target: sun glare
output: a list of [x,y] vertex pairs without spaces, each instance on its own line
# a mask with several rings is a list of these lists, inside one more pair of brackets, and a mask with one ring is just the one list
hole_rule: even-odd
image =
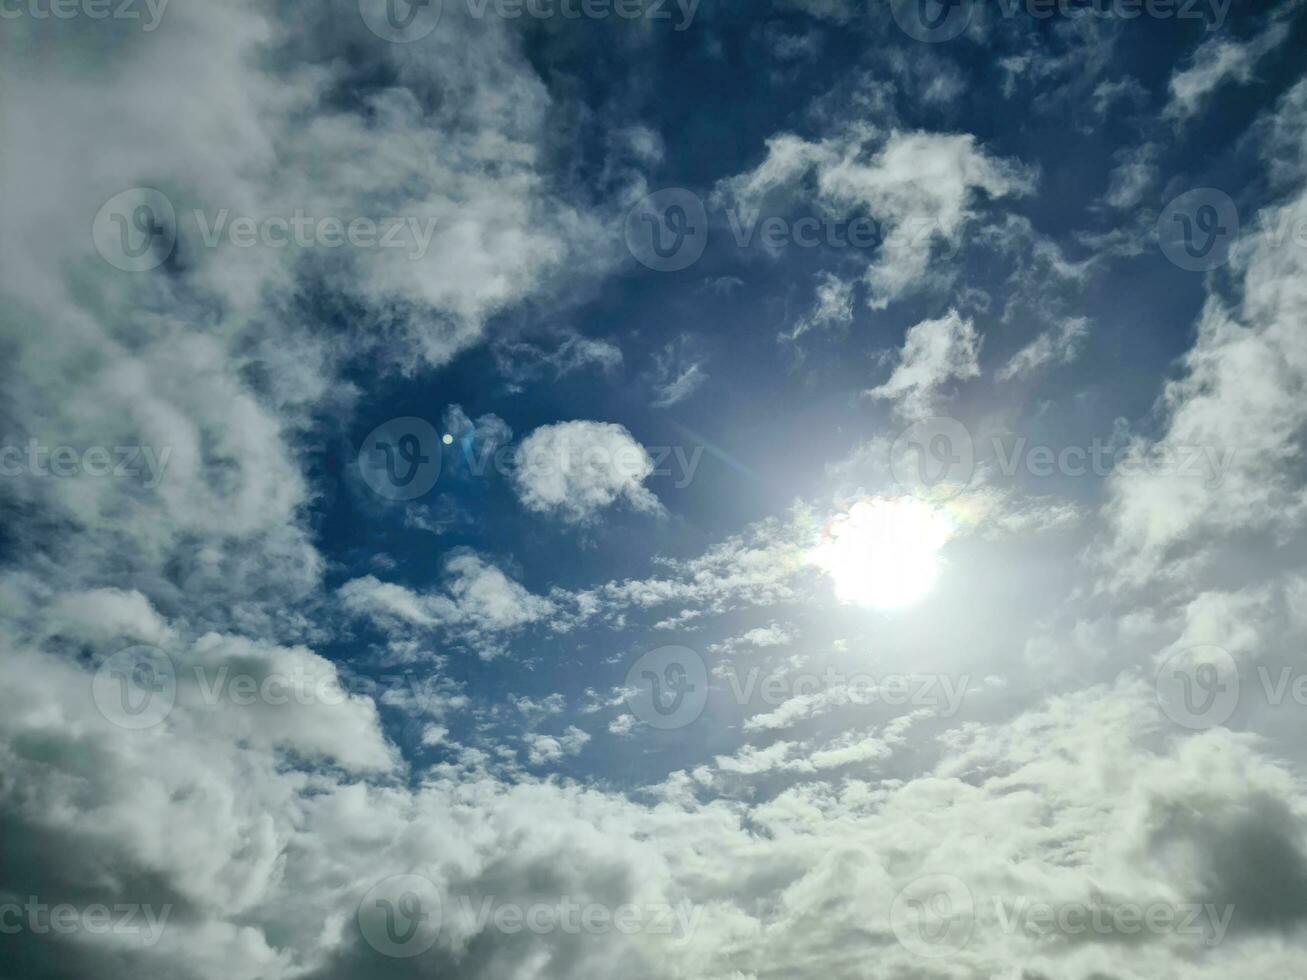
[[944,511],[916,498],[877,498],[859,500],[827,524],[820,541],[809,558],[830,576],[839,601],[884,609],[902,607],[918,601],[928,593],[940,573],[939,551],[952,535],[952,521]]

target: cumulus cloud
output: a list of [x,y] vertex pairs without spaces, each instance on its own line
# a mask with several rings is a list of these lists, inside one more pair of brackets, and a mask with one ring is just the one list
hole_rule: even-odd
[[570,524],[583,524],[594,520],[601,511],[621,502],[640,512],[658,514],[663,508],[644,482],[656,469],[650,455],[623,426],[611,423],[575,421],[540,427],[524,439],[518,448],[513,480],[519,501],[529,510],[554,516]]
[[557,736],[538,734],[527,734],[523,739],[528,751],[528,763],[533,766],[541,766],[560,761],[565,757],[577,755],[591,738],[587,733],[573,726],[569,726],[564,734]]
[[[1036,589],[1027,608],[989,600],[1031,574],[1015,542],[949,584],[972,590],[950,614],[875,619],[876,665],[900,656],[933,671],[971,654],[1029,687],[981,718],[858,718],[855,728],[824,730],[840,705],[793,697],[741,721],[669,734],[654,751],[630,713],[607,723],[636,764],[602,775],[559,775],[595,755],[553,685],[528,688],[522,662],[469,663],[477,680],[505,670],[519,696],[487,704],[432,646],[439,639],[492,655],[583,619],[622,628],[646,613],[678,631],[730,613],[721,650],[773,649],[850,620],[770,609],[804,599],[804,560],[824,517],[803,507],[617,577],[575,592],[541,588],[468,550],[434,556],[384,543],[407,585],[344,572],[346,556],[319,554],[319,506],[332,492],[315,462],[323,418],[348,419],[369,370],[419,372],[479,342],[488,319],[590,267],[604,221],[566,196],[568,180],[550,171],[558,107],[513,27],[445,5],[442,29],[418,46],[376,44],[350,1],[306,9],[231,1],[171,6],[157,34],[140,36],[109,20],[86,32],[54,20],[6,20],[11,54],[0,65],[8,141],[0,181],[9,233],[0,240],[6,438],[171,451],[160,482],[19,474],[0,481],[6,538],[0,592],[0,828],[6,895],[74,905],[142,903],[172,911],[156,945],[94,932],[5,935],[6,970],[17,977],[320,980],[446,976],[460,980],[803,976],[897,980],[934,970],[897,940],[894,903],[922,874],[947,873],[962,883],[978,911],[967,943],[939,962],[939,975],[1219,979],[1300,975],[1307,891],[1299,712],[1246,701],[1232,726],[1190,731],[1164,717],[1150,674],[1195,643],[1221,643],[1240,666],[1295,666],[1307,591],[1302,574],[1305,259],[1271,232],[1302,219],[1302,85],[1262,130],[1277,197],[1267,223],[1235,247],[1232,293],[1214,289],[1141,453],[1199,442],[1238,450],[1224,485],[1201,486],[1145,470],[1110,477],[1104,514],[1112,590],[1075,589],[1074,560],[1040,553],[1034,576],[1057,579],[1057,609]],[[816,182],[817,201],[866,201],[891,232],[865,283],[878,304],[928,278],[934,248],[895,234],[919,211],[964,228],[990,197],[1023,192],[1028,173],[984,154],[970,137],[880,136],[778,146],[759,184]],[[353,212],[400,209],[437,222],[429,253],[419,258],[208,248],[186,224],[175,255],[154,274],[120,274],[92,252],[86,227],[108,195],[147,180],[161,184],[181,212],[219,206],[263,217],[289,201]],[[526,508],[584,524],[615,505],[653,513],[648,454],[622,427],[579,421],[532,433],[556,464],[564,439],[630,454],[632,474],[588,464],[513,478]],[[1232,909],[1224,933],[1095,936],[1004,926],[995,902]],[[882,396],[913,414],[977,371],[979,332],[954,311],[914,327]],[[442,913],[430,950],[410,960],[383,957],[359,928],[390,875],[425,877]],[[96,694],[125,681],[110,658],[135,643],[156,646],[176,667],[175,701],[154,725],[130,730]],[[673,910],[672,933],[504,929],[481,908],[562,904]],[[1014,378],[1063,359],[1074,339],[1061,324],[1008,362]],[[539,362],[538,374],[617,361],[616,348],[573,341]],[[381,689],[367,629],[383,634],[386,657],[421,667],[423,684]],[[446,424],[497,446],[510,437],[500,419],[451,409]],[[583,682],[607,691],[623,668],[578,644],[557,667],[617,673]],[[658,135],[635,128],[618,137],[644,162],[663,155]],[[442,569],[433,583],[413,584],[424,559]],[[1009,664],[1027,626],[1041,641]],[[667,760],[678,768],[650,786],[644,775]],[[442,526],[437,505],[408,526]]]
[[[1307,353],[1296,311],[1304,300],[1307,252],[1286,245],[1278,230],[1307,220],[1307,196],[1300,187],[1282,204],[1271,208],[1259,230],[1250,231],[1236,247],[1234,264],[1243,280],[1242,301],[1232,308],[1219,293],[1210,295],[1198,321],[1196,342],[1183,358],[1183,375],[1166,385],[1159,406],[1165,425],[1158,439],[1135,441],[1136,466],[1117,469],[1110,482],[1107,509],[1113,539],[1103,562],[1131,578],[1153,574],[1163,560],[1194,559],[1218,546],[1220,538],[1243,529],[1281,529],[1293,525],[1303,513],[1303,481],[1286,461],[1300,458],[1307,421]],[[1145,465],[1149,460],[1176,459],[1198,453],[1222,464],[1195,474],[1178,466]],[[1280,107],[1280,117],[1302,123],[1305,83],[1300,83]],[[1184,566],[1171,564],[1174,573]]]
[[417,592],[405,586],[381,581],[370,575],[348,581],[339,588],[338,595],[344,608],[352,615],[367,618],[385,630],[438,630],[476,649],[486,659],[502,653],[499,637],[550,617],[560,610],[551,599],[534,594],[474,553],[455,554],[445,562],[445,590],[438,592]]

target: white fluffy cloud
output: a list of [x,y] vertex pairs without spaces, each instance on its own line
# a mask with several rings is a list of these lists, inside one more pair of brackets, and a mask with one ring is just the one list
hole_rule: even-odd
[[567,523],[580,524],[594,520],[601,511],[620,502],[644,513],[660,513],[662,508],[655,496],[643,483],[656,469],[651,456],[623,426],[611,423],[574,421],[540,427],[523,440],[517,451],[513,480],[519,500],[529,510],[558,517]]
[[939,319],[923,321],[908,330],[896,367],[887,381],[866,392],[870,397],[894,401],[897,412],[907,419],[925,418],[934,413],[939,395],[944,385],[953,380],[963,380],[979,376],[978,356],[981,339],[971,319],[961,317],[956,310]]
[[716,199],[746,208],[758,208],[769,195],[793,196],[806,176],[811,178],[816,190],[812,201],[836,221],[867,214],[881,227],[883,240],[863,275],[871,308],[880,309],[929,279],[932,255],[958,252],[963,232],[978,215],[981,193],[993,199],[1030,193],[1034,185],[1033,175],[1017,163],[988,155],[970,134],[892,131],[886,135],[860,122],[841,135],[814,142],[787,133],[767,140],[767,155],[758,167],[719,184]]
[[[1136,457],[1141,461],[1197,452],[1214,454],[1229,465],[1203,479],[1170,467],[1135,466],[1114,474],[1107,511],[1113,536],[1103,564],[1132,579],[1153,574],[1169,560],[1172,574],[1184,568],[1176,559],[1211,560],[1225,536],[1245,529],[1288,532],[1304,514],[1304,482],[1292,460],[1301,459],[1307,422],[1307,342],[1299,328],[1301,307],[1307,302],[1307,251],[1286,243],[1277,230],[1307,221],[1307,196],[1300,187],[1284,204],[1270,208],[1260,229],[1250,231],[1235,247],[1233,263],[1243,279],[1242,303],[1232,308],[1219,294],[1210,295],[1199,320],[1197,341],[1183,359],[1184,374],[1167,385],[1160,404],[1166,427],[1156,440],[1137,440]],[[1300,83],[1279,108],[1280,124],[1301,127],[1307,120],[1307,83]]]
[[339,595],[345,609],[355,616],[365,616],[383,628],[401,631],[438,629],[453,638],[476,648],[483,657],[489,658],[502,653],[499,637],[555,615],[560,610],[549,598],[535,595],[474,553],[454,554],[445,563],[445,592],[418,593],[402,585],[383,582],[371,575],[351,580],[340,587]]

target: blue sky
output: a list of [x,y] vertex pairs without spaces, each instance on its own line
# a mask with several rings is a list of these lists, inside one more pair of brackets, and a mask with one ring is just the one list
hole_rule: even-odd
[[[1307,260],[1307,21],[1301,3],[771,0],[687,3],[340,0],[316,4],[173,0],[115,6],[26,0],[0,8],[3,394],[0,709],[1,977],[560,977],[1211,978],[1300,975],[1307,945],[1307,806],[1301,737],[1307,694],[1303,646]],[[122,907],[142,924],[98,927],[99,910]]]

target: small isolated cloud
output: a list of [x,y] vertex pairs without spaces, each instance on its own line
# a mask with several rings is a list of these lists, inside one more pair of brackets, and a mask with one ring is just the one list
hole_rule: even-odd
[[540,766],[556,762],[567,756],[576,756],[591,738],[587,733],[570,725],[562,736],[553,736],[537,734],[528,734],[523,736],[523,741],[527,748],[529,765]]
[[655,470],[653,459],[622,425],[587,421],[574,421],[540,427],[527,437],[517,451],[513,481],[519,500],[528,510],[555,516],[570,524],[588,523],[602,510],[622,500],[639,512],[658,513],[663,509],[655,496],[643,483]]
[[981,339],[971,319],[961,317],[955,309],[940,319],[924,321],[909,329],[895,369],[887,382],[866,392],[870,397],[894,401],[897,412],[906,418],[924,418],[932,414],[940,388],[949,380],[973,378],[979,375],[978,355]]
[[1014,355],[1010,361],[996,373],[998,380],[1003,381],[1030,374],[1048,363],[1069,364],[1078,356],[1088,332],[1089,322],[1086,317],[1067,318],[1057,327],[1041,334]]
[[511,427],[500,417],[492,413],[483,414],[473,421],[459,404],[451,404],[446,408],[442,418],[444,433],[448,434],[461,444],[465,444],[470,440],[481,454],[493,454],[494,450],[510,441],[513,433]]
[[420,593],[401,585],[383,582],[370,575],[351,580],[340,587],[339,596],[346,610],[356,616],[368,619],[382,629],[402,632],[440,630],[475,648],[487,660],[501,652],[495,638],[510,633],[555,614],[558,608],[550,599],[535,595],[475,554],[464,552],[449,559],[445,564],[446,582],[445,592]]
[[608,731],[612,734],[619,736],[627,736],[633,731],[637,723],[637,719],[632,715],[628,713],[623,713],[612,720],[608,727]]
[[709,652],[723,654],[733,653],[742,649],[762,649],[784,645],[792,642],[797,638],[797,634],[787,626],[773,623],[767,626],[750,629],[742,635],[733,637],[708,647]]
[[1286,40],[1289,33],[1289,24],[1284,21],[1274,21],[1258,35],[1244,43],[1220,38],[1206,41],[1195,50],[1190,66],[1173,74],[1169,82],[1170,98],[1163,115],[1182,122],[1198,112],[1209,95],[1228,80],[1242,85],[1252,81],[1255,65],[1267,54]]
[[814,307],[798,320],[791,331],[780,333],[780,339],[794,341],[813,329],[830,328],[844,329],[853,321],[853,281],[844,280],[828,272],[818,273]]
[[697,350],[698,345],[690,335],[683,335],[653,355],[654,364],[648,375],[654,397],[650,404],[654,408],[666,408],[686,400],[710,378],[706,370],[707,357]]
[[576,334],[566,334],[560,338],[552,337],[538,342],[519,339],[501,341],[492,347],[497,367],[508,383],[510,390],[521,390],[527,383],[549,376],[556,380],[569,374],[591,368],[606,372],[614,370],[622,364],[623,356],[619,347],[606,340],[589,338]]
[[1104,198],[1106,204],[1117,210],[1124,211],[1138,206],[1158,178],[1157,158],[1160,147],[1155,143],[1150,142],[1138,147],[1133,147],[1114,155],[1118,162],[1109,176],[1109,186]]

